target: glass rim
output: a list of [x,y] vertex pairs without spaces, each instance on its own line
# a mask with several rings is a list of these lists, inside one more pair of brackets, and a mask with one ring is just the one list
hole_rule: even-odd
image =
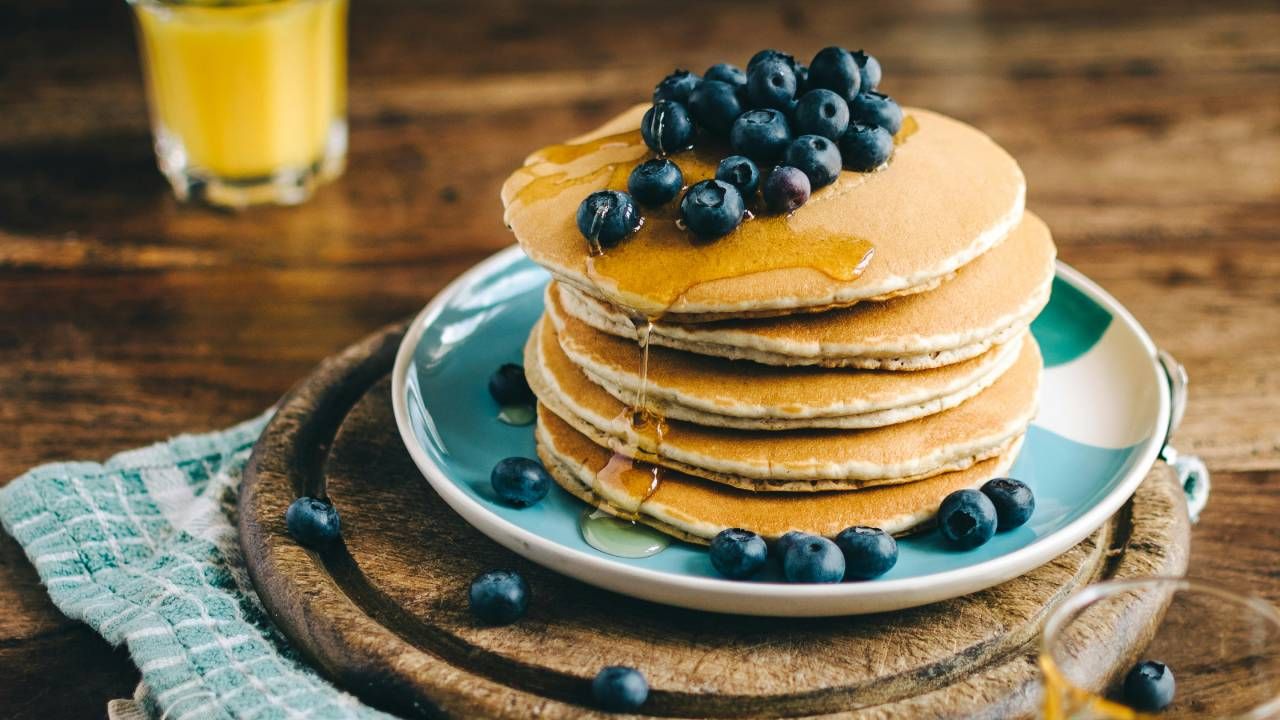
[[[1256,594],[1236,592],[1201,580],[1174,576],[1151,576],[1147,577],[1106,581],[1089,585],[1069,597],[1051,612],[1040,633],[1040,654],[1057,668],[1058,664],[1053,652],[1052,643],[1067,624],[1086,608],[1098,601],[1127,591],[1169,588],[1174,593],[1187,591],[1211,595],[1249,609],[1268,621],[1280,632],[1280,610]],[[1276,717],[1280,712],[1280,692],[1269,699],[1232,717],[1241,720],[1262,720]],[[1063,675],[1062,680],[1075,687],[1074,683]]]

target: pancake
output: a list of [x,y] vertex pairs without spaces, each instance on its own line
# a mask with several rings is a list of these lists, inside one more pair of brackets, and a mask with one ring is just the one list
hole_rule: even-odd
[[[810,428],[871,428],[904,422],[954,407],[992,384],[1018,358],[1021,336],[973,359],[936,369],[910,373],[814,367],[786,368],[706,356],[662,348],[651,348],[646,403],[665,417],[718,427],[763,430]],[[562,351],[595,383],[628,407],[636,405],[641,382],[637,342],[602,332],[565,313],[554,286],[546,294],[547,317],[551,320]]]
[[[503,185],[506,223],[530,258],[569,285],[645,315],[663,314],[668,322],[697,322],[734,317],[756,317],[826,309],[930,288],[1001,241],[1021,221],[1026,183],[1017,162],[983,133],[963,123],[926,110],[907,108],[905,127],[915,128],[883,169],[868,173],[842,172],[836,182],[815,192],[805,207],[787,217],[760,216],[715,242],[697,243],[668,216],[672,208],[649,211],[645,227],[599,258],[590,258],[589,245],[576,227],[576,208],[589,193],[605,188],[624,189],[630,169],[651,155],[640,139],[638,128],[645,106],[637,106],[570,146],[551,147],[535,153]],[[710,147],[673,155],[689,185],[714,173],[714,164],[698,159],[713,151]],[[854,250],[867,242],[875,249],[860,276],[855,273],[867,256]],[[836,238],[857,240],[826,253]],[[603,270],[611,262],[617,272]]]
[[667,421],[660,448],[632,428],[626,406],[593,382],[561,351],[551,323],[544,318],[535,327],[525,348],[526,377],[541,402],[562,419],[600,444],[627,455],[719,482],[757,491],[818,491],[905,482],[964,467],[997,454],[1011,438],[1023,432],[1035,413],[1042,360],[1034,340],[1028,335],[1013,366],[985,391],[952,409],[901,424],[866,430],[836,430],[748,431],[713,428],[676,420]]
[[[957,272],[954,278],[929,292],[820,313],[756,320],[731,320],[702,324],[654,323],[650,343],[700,354],[786,366],[813,365],[893,370],[915,370],[945,366],[978,357],[995,345],[1017,337],[1048,301],[1054,272],[1055,248],[1047,226],[1030,212],[1007,239]],[[566,313],[600,330],[635,340],[635,327],[623,313],[565,285],[558,285],[560,300]]]
[[749,493],[673,472],[666,473],[654,490],[629,491],[617,485],[607,486],[598,478],[613,454],[581,434],[543,406],[539,407],[537,435],[539,457],[558,484],[576,497],[615,516],[634,519],[682,540],[706,545],[718,532],[731,527],[745,528],[773,541],[792,529],[832,537],[847,527],[858,525],[876,527],[899,536],[931,521],[941,500],[955,490],[978,487],[988,479],[1006,474],[1020,450],[1022,435],[1010,439],[996,456],[959,471],[946,473],[913,483],[845,492],[797,493]]

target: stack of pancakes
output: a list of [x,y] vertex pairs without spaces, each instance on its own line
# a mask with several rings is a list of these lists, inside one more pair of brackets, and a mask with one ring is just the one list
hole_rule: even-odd
[[[643,108],[636,108],[570,144],[534,153],[502,188],[507,222],[530,257],[552,273],[544,314],[527,339],[525,373],[538,399],[538,455],[561,487],[594,506],[689,541],[706,543],[721,530],[739,526],[773,539],[793,529],[830,536],[849,526],[868,525],[900,535],[930,520],[944,496],[1007,472],[1035,412],[1042,363],[1028,325],[1049,299],[1055,248],[1042,220],[1023,211],[1025,180],[1015,161],[986,136],[965,124],[925,110],[906,109],[913,134],[899,145],[887,167],[872,173],[844,173],[786,220],[787,233],[837,233],[870,241],[875,251],[859,277],[842,278],[791,262],[761,269],[758,257],[751,273],[700,279],[672,300],[644,293],[644,283],[596,272],[589,245],[574,225],[576,207],[591,191],[625,186],[626,173],[649,154],[636,133]],[[665,268],[677,281],[688,268],[727,262],[716,252],[770,253],[766,238],[761,246],[688,242],[688,257]],[[642,233],[623,241],[635,254],[664,237]],[[703,179],[684,170],[686,185]]]

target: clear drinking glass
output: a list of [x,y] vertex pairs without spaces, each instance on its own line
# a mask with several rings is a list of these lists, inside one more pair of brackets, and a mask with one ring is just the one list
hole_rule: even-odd
[[[1047,621],[1043,632],[1040,660],[1044,681],[1043,716],[1049,720],[1145,718],[1280,718],[1280,613],[1260,598],[1239,595],[1214,586],[1174,577],[1104,582],[1086,588],[1057,608]],[[1175,689],[1172,703],[1158,712],[1139,712],[1126,705],[1122,684],[1131,667],[1145,659],[1163,663],[1173,674]],[[1117,663],[1114,648],[1128,648]],[[1139,618],[1156,618],[1145,624]]]
[[347,0],[128,0],[134,11],[147,86],[158,164],[179,198],[235,207],[261,203],[294,204],[307,199],[318,184],[342,173],[347,141],[346,112],[346,52]]

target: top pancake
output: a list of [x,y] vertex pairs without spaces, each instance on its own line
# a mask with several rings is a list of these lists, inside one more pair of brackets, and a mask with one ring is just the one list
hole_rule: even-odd
[[[576,148],[557,147],[535,153],[503,185],[506,222],[528,255],[565,283],[641,314],[663,316],[668,322],[696,322],[733,317],[765,316],[826,309],[930,288],[1004,238],[1021,218],[1026,184],[1017,163],[983,133],[963,123],[922,109],[906,109],[917,130],[900,144],[885,169],[869,173],[842,172],[836,183],[816,191],[808,203],[788,218],[748,220],[741,229],[712,243],[696,243],[668,217],[654,210],[642,232],[628,238],[604,257],[633,258],[640,267],[654,246],[679,250],[663,273],[649,273],[628,284],[592,271],[588,244],[576,227],[576,208],[589,193],[606,188],[623,189],[631,168],[650,156],[637,131],[644,106],[630,110],[579,141]],[[668,305],[649,292],[644,281],[666,282],[690,269],[725,261],[725,251],[757,259],[783,255],[778,249],[798,246],[794,238],[814,238],[817,244],[834,236],[866,239],[875,251],[860,278],[840,279],[810,266],[777,267],[706,280],[686,289]],[[751,239],[746,227],[755,223],[778,236]],[[693,163],[688,152],[671,156],[682,168]],[[705,179],[686,170],[686,185]],[[850,265],[863,258],[849,256]]]

